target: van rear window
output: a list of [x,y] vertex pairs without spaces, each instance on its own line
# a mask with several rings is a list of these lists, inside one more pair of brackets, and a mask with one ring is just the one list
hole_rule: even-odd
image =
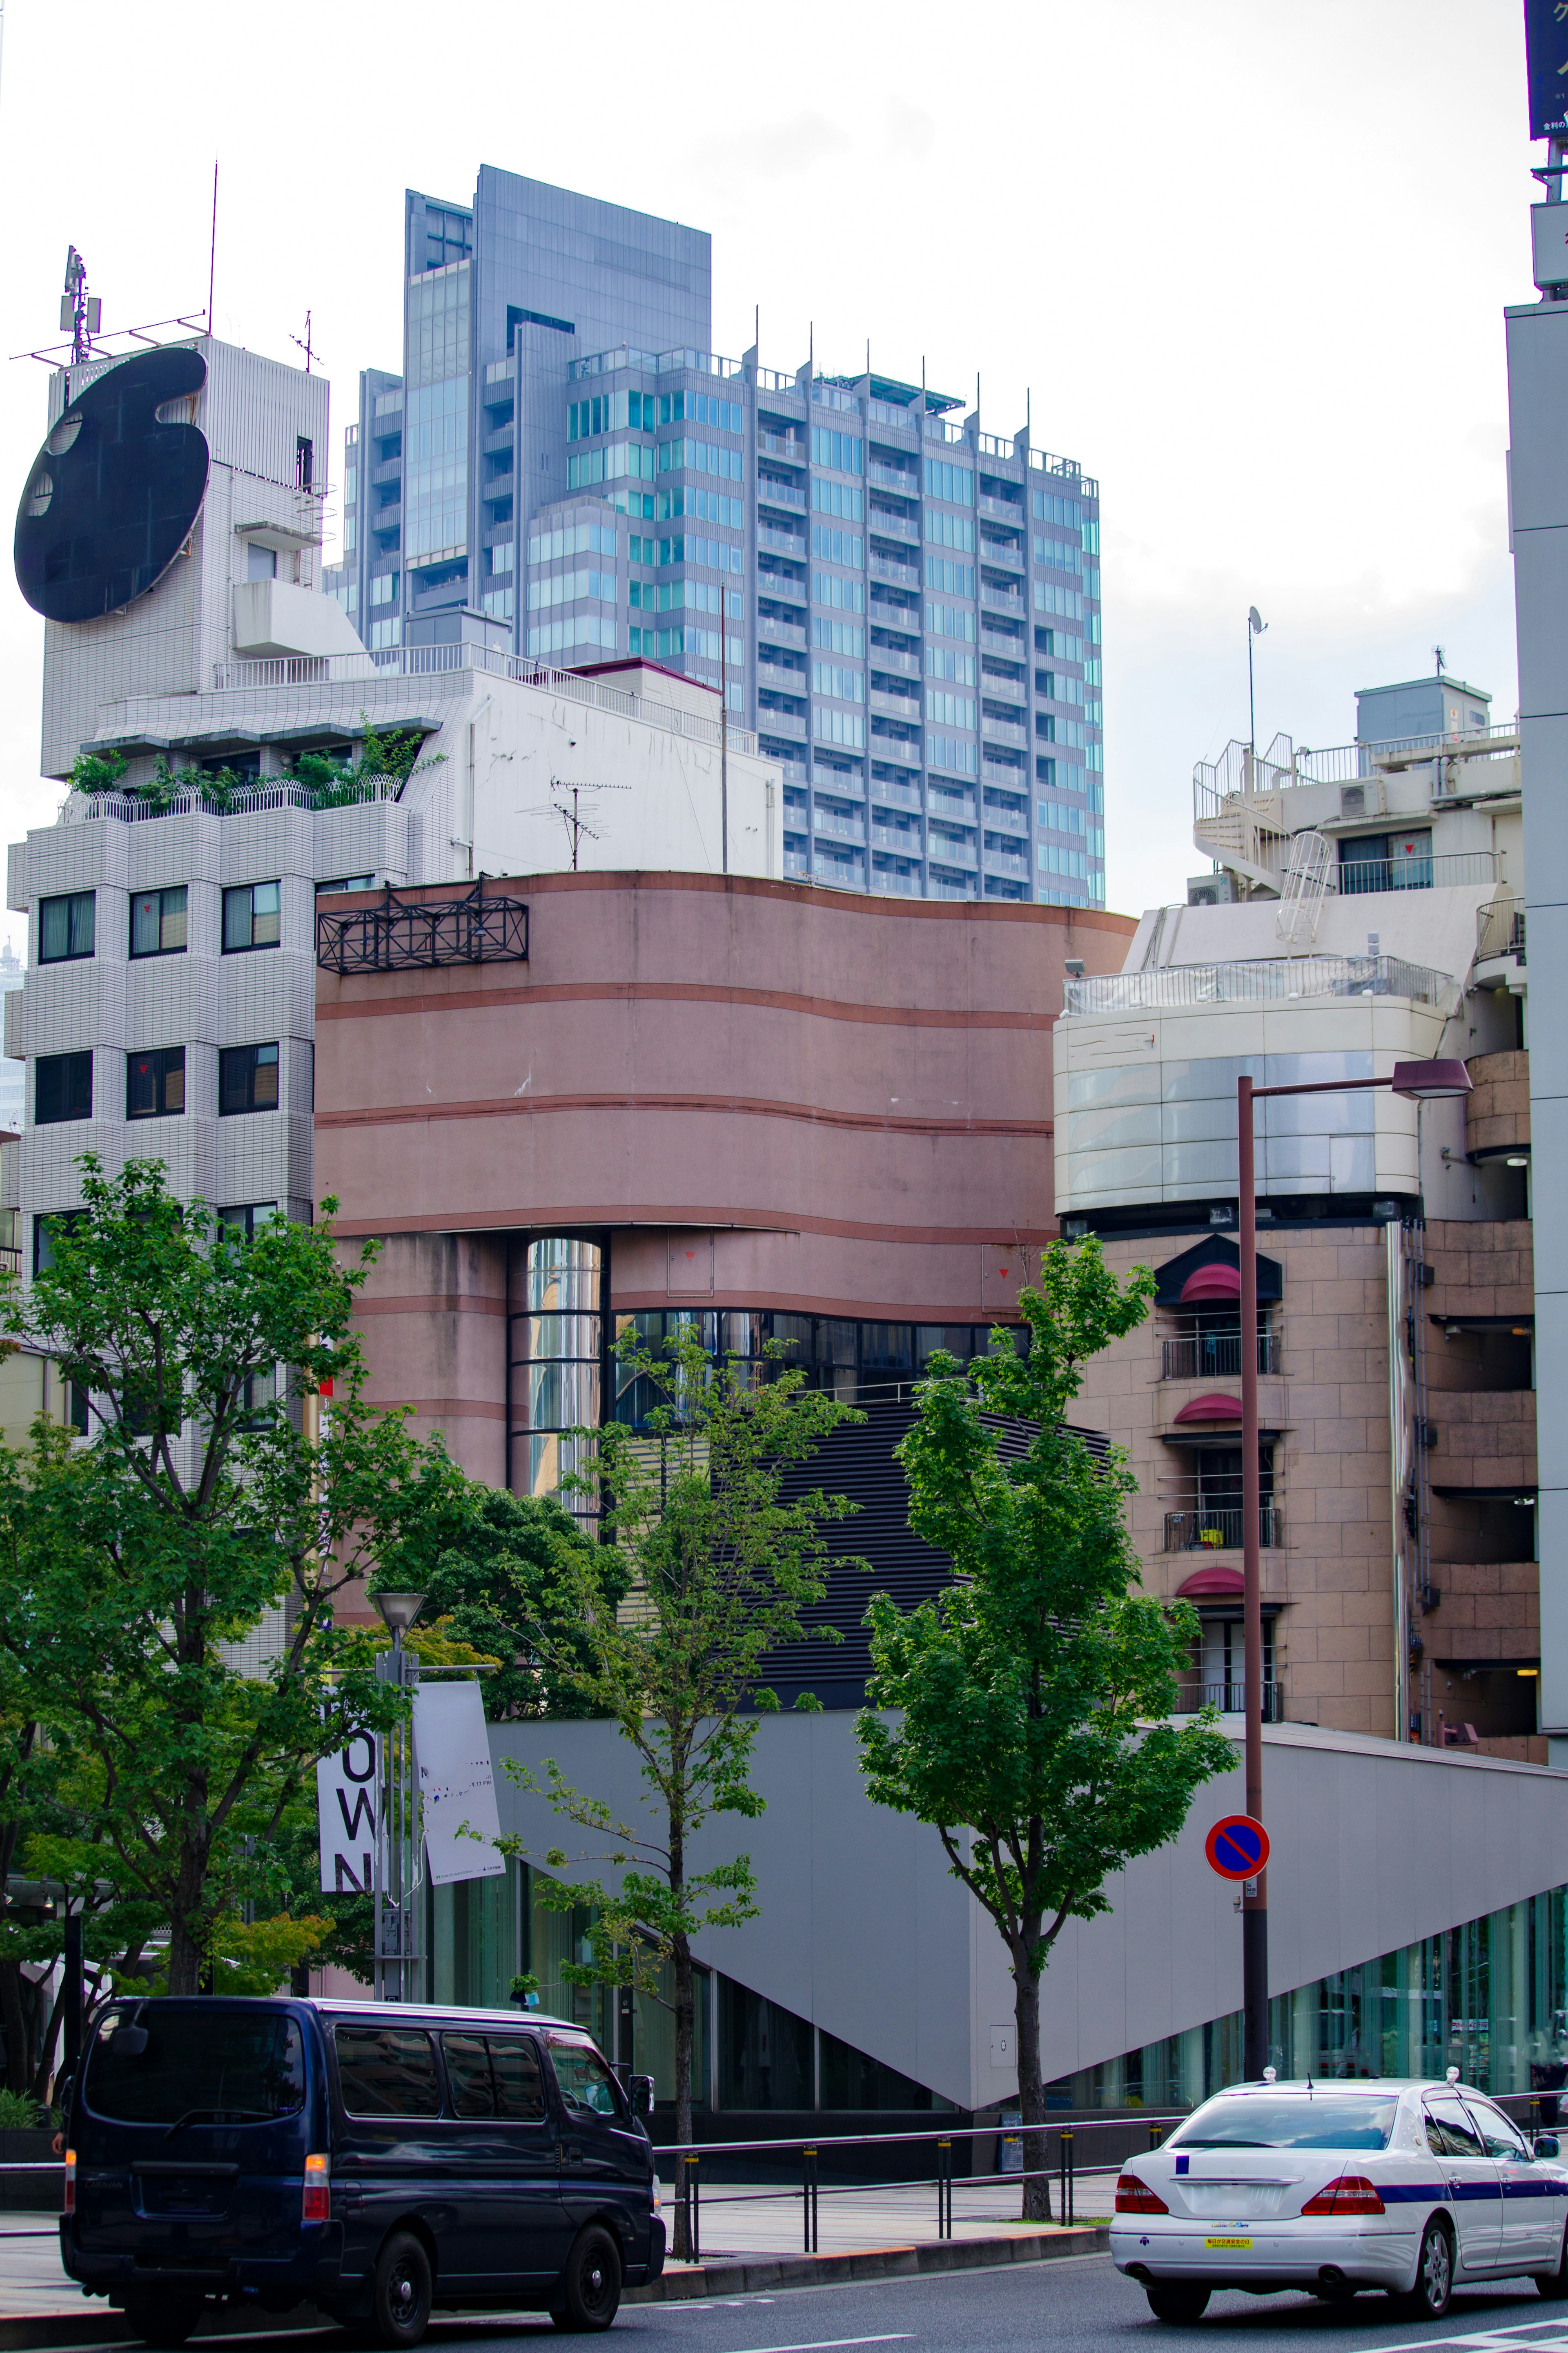
[[440,2113],[441,2101],[432,2039],[429,2033],[414,2029],[338,2024],[334,2037],[343,2102],[348,2113],[360,2116],[433,2116]]
[[198,2008],[161,2000],[144,2003],[133,2017],[147,2038],[118,2031],[131,2023],[126,2012],[111,2012],[102,2020],[89,2046],[81,2092],[86,2106],[102,2118],[132,2124],[266,2122],[300,2113],[305,2100],[303,2039],[292,2017],[217,2009],[208,2000]]

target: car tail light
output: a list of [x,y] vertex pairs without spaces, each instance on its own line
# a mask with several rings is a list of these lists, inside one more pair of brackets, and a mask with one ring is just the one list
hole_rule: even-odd
[[326,2154],[311,2154],[306,2156],[302,2200],[302,2221],[307,2223],[326,2222],[331,2219],[330,2161]]
[[1152,2188],[1137,2176],[1124,2172],[1119,2177],[1115,2197],[1115,2211],[1119,2213],[1168,2214],[1169,2208]]
[[74,2215],[76,2209],[77,2174],[77,2156],[74,2149],[68,2148],[65,2153],[65,2164],[63,2199],[63,2213],[67,2216]]
[[1338,2177],[1305,2203],[1301,2210],[1303,2215],[1383,2214],[1385,2211],[1384,2202],[1374,2184],[1363,2176],[1350,2174]]

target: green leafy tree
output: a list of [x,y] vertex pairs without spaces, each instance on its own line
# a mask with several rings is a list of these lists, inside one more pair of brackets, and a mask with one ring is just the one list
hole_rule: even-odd
[[[570,1657],[579,1675],[592,1668],[593,1655],[587,1631],[573,1616],[563,1616],[556,1598],[557,1560],[573,1545],[599,1554],[591,1567],[607,1605],[623,1600],[631,1573],[624,1554],[591,1546],[574,1519],[552,1498],[525,1497],[493,1489],[474,1489],[469,1510],[451,1540],[427,1559],[411,1556],[404,1565],[388,1564],[384,1581],[403,1581],[426,1594],[425,1619],[439,1619],[452,1635],[499,1663],[499,1671],[482,1680],[486,1712],[494,1721],[512,1716],[582,1717],[596,1713],[590,1699],[556,1662]],[[420,1628],[416,1627],[410,1647],[419,1648]]]
[[[402,786],[415,773],[445,761],[445,754],[422,757],[423,733],[416,728],[378,733],[362,712],[365,725],[357,762],[344,763],[326,754],[308,752],[298,755],[289,775],[308,790],[311,807],[321,809],[358,803],[371,780],[391,779]],[[206,808],[218,815],[231,812],[237,794],[264,781],[226,766],[174,768],[163,754],[155,758],[150,777],[132,788],[122,783],[130,763],[122,754],[81,752],[68,779],[71,788],[87,795],[122,790],[157,813],[166,812],[182,795],[199,795]]]
[[[1031,1346],[1020,1356],[999,1331],[996,1352],[965,1368],[940,1356],[918,1394],[918,1419],[899,1450],[910,1487],[911,1528],[952,1558],[955,1579],[938,1599],[903,1614],[885,1593],[870,1604],[873,1671],[858,1731],[867,1787],[874,1800],[935,1827],[952,1871],[993,1919],[1006,1946],[1014,1984],[1021,2116],[1025,2130],[1024,2218],[1049,2220],[1040,2050],[1040,1978],[1064,1924],[1110,1910],[1104,1882],[1131,1860],[1177,1835],[1197,1788],[1235,1761],[1211,1715],[1177,1730],[1168,1722],[1198,1624],[1190,1604],[1167,1607],[1142,1592],[1123,1509],[1133,1482],[1119,1453],[1104,1461],[1064,1420],[1089,1358],[1142,1320],[1154,1279],[1141,1268],[1121,1287],[1093,1240],[1045,1251],[1038,1285],[1020,1293]],[[1032,1426],[1026,1454],[1005,1460],[994,1416]]]
[[[416,1442],[403,1416],[368,1407],[350,1313],[374,1253],[340,1266],[329,1219],[311,1228],[278,1217],[247,1239],[205,1208],[172,1198],[161,1163],[133,1162],[110,1179],[89,1155],[82,1159],[84,1209],[52,1227],[53,1263],[4,1306],[4,1329],[47,1350],[91,1401],[90,1441],[40,1421],[29,1453],[0,1455],[0,1643],[26,1695],[26,1712],[100,1777],[93,1833],[111,1854],[120,1894],[153,1904],[169,1926],[168,1990],[192,1993],[248,1892],[246,1840],[269,1836],[319,1757],[404,1704],[392,1687],[376,1683],[370,1652],[332,1622],[333,1601],[419,1526],[461,1522],[466,1483],[437,1441]],[[271,1612],[280,1647],[260,1672],[245,1672],[238,1649]],[[335,1394],[318,1417],[301,1409],[331,1375]]]
[[[594,1907],[593,1960],[568,1967],[575,1982],[637,1984],[655,1993],[662,1963],[674,1981],[676,2137],[690,2139],[694,2010],[691,1938],[704,1928],[739,1925],[758,1915],[756,1881],[744,1853],[701,1873],[691,1869],[689,1842],[710,1815],[757,1816],[765,1805],[749,1779],[758,1712],[777,1708],[776,1695],[760,1681],[763,1656],[806,1635],[806,1614],[824,1599],[831,1550],[822,1529],[858,1508],[845,1496],[816,1492],[784,1500],[785,1470],[810,1459],[832,1430],[862,1416],[805,1385],[805,1375],[775,1360],[754,1387],[739,1359],[714,1363],[693,1330],[657,1352],[629,1330],[617,1347],[624,1376],[647,1381],[660,1397],[642,1431],[616,1422],[578,1437],[597,1443],[592,1470],[571,1482],[599,1504],[604,1544],[552,1537],[552,1611],[534,1635],[537,1666],[596,1715],[613,1717],[638,1757],[654,1824],[641,1831],[617,1820],[604,1802],[573,1789],[550,1763],[547,1793],[559,1813],[612,1845],[604,1859],[624,1869],[618,1881],[542,1881],[541,1894],[555,1908]],[[556,1872],[571,1866],[561,1849],[543,1859]]]

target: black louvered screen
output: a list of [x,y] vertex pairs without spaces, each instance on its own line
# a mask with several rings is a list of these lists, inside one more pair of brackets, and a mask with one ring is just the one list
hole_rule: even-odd
[[[785,1500],[817,1489],[847,1494],[861,1507],[849,1520],[829,1524],[826,1533],[834,1550],[862,1555],[870,1565],[869,1574],[852,1568],[834,1569],[824,1602],[807,1615],[807,1624],[836,1628],[842,1641],[814,1640],[784,1647],[765,1660],[760,1677],[788,1708],[801,1691],[812,1691],[827,1709],[860,1706],[870,1662],[865,1616],[871,1594],[885,1589],[905,1611],[937,1594],[952,1576],[950,1558],[916,1537],[908,1525],[908,1489],[895,1451],[916,1417],[908,1388],[889,1401],[865,1403],[866,1422],[835,1431],[810,1461],[787,1471],[782,1490]],[[1017,1458],[1026,1451],[1029,1431],[1022,1423],[997,1422],[1004,1456]],[[1099,1448],[1107,1442],[1085,1432]]]

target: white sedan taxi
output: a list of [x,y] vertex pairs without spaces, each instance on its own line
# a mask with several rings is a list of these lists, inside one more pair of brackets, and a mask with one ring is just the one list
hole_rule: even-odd
[[1217,2288],[1263,2294],[1295,2290],[1338,2301],[1365,2288],[1384,2290],[1411,2319],[1440,2318],[1457,2284],[1518,2275],[1532,2276],[1543,2296],[1568,2298],[1568,2167],[1558,2161],[1555,2136],[1531,2143],[1491,2100],[1451,2078],[1447,2084],[1384,2079],[1249,2083],[1226,2089],[1192,2112],[1160,2147],[1129,2160],[1118,2182],[1110,2245],[1117,2268],[1143,2285],[1154,2315],[1167,2321],[1195,2321]]

